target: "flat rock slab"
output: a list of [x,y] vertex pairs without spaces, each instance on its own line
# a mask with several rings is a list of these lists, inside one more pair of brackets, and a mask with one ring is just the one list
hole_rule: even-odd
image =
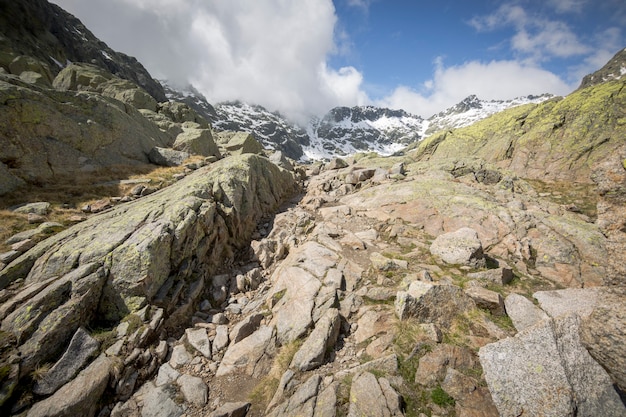
[[[399,407],[398,394],[390,387],[388,382],[385,384],[380,384],[376,377],[371,373],[365,372],[355,376],[352,382],[350,393],[350,405],[348,417],[359,417],[363,416],[380,417],[404,416]],[[384,380],[384,377],[379,380]],[[394,392],[396,397],[394,398]]]
[[211,345],[206,329],[202,328],[188,328],[185,332],[188,341],[190,345],[204,356],[210,360],[212,356]]
[[334,346],[339,334],[340,326],[340,316],[337,309],[331,307],[326,312],[317,323],[314,329],[295,355],[290,365],[302,371],[306,371],[322,366],[326,352]]
[[602,289],[597,288],[570,288],[561,290],[549,291],[540,291],[533,294],[533,296],[539,303],[542,309],[550,316],[554,318],[572,313],[576,313],[583,317],[589,316],[595,307],[601,300]]
[[476,231],[470,228],[464,227],[454,232],[446,233],[439,235],[432,243],[430,249],[431,254],[439,257],[445,262],[449,264],[462,265],[468,265],[474,267],[483,266],[485,263],[482,245],[480,240]]
[[320,280],[304,269],[297,267],[279,268],[274,275],[276,282],[269,298],[277,302],[273,309],[275,313],[274,321],[276,326],[278,339],[282,345],[301,337],[313,324],[312,314],[316,297],[321,287]]
[[67,349],[63,355],[46,374],[41,381],[36,382],[33,392],[39,395],[50,395],[70,380],[87,362],[91,356],[95,354],[99,347],[99,343],[86,332],[83,328],[79,328],[73,336]]

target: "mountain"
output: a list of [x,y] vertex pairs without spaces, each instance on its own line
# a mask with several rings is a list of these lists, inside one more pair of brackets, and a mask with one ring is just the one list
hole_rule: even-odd
[[382,155],[390,155],[440,130],[464,127],[508,108],[530,103],[538,103],[551,98],[549,94],[516,98],[511,100],[482,100],[474,95],[468,97],[456,105],[427,119],[403,111],[371,106],[336,107],[320,118],[314,117],[305,128],[291,122],[279,113],[270,111],[261,106],[237,102],[218,103],[213,107],[202,94],[192,87],[178,91],[164,83],[169,99],[184,102],[209,120],[216,131],[237,130],[252,133],[266,148],[280,150],[292,159],[306,161],[311,160],[330,159],[336,156],[346,156],[361,152],[376,152]]
[[441,130],[448,129],[453,129],[468,126],[491,115],[505,110],[512,107],[530,103],[539,103],[553,97],[550,93],[538,96],[532,96],[520,97],[509,100],[481,100],[475,95],[470,95],[459,103],[445,110],[430,117],[427,121],[427,125],[424,136],[428,136]]
[[278,113],[269,111],[262,106],[246,104],[239,102],[226,102],[216,104],[216,116],[212,121],[213,128],[218,131],[230,130],[235,131],[242,131],[252,133],[266,148],[280,150],[289,157],[295,160],[300,160],[304,157],[303,148],[309,145],[310,141],[306,131],[297,125],[290,122]]
[[[59,7],[44,0],[22,0],[18,1],[0,0],[0,25],[3,35],[0,41],[0,48],[4,53],[0,55],[0,66],[12,65],[17,67],[26,65],[27,57],[37,60],[44,68],[44,77],[49,83],[68,63],[75,62],[88,63],[97,66],[122,79],[128,80],[140,86],[159,102],[165,101],[165,95],[162,87],[135,58],[113,50],[100,40],[75,17]],[[21,56],[22,60],[12,61]]]
[[626,75],[626,48],[615,54],[613,58],[599,70],[584,77],[579,88],[584,88],[612,80],[619,80]]
[[360,152],[376,152],[382,155],[388,155],[401,149],[407,145],[420,139],[424,120],[420,117],[410,114],[402,110],[394,110],[369,106],[357,106],[353,107],[335,107],[320,119],[314,118],[306,128],[312,143],[303,150],[308,159],[329,159],[335,156],[351,155]]

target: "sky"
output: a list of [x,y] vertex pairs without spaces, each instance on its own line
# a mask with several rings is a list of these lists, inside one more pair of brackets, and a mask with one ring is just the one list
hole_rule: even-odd
[[396,0],[51,0],[77,17],[98,37],[114,49],[136,57],[154,77],[181,86],[192,84],[212,103],[237,100],[260,105],[303,123],[312,115],[321,115],[336,106],[373,105],[401,109],[427,118],[473,94],[485,100],[504,100],[522,96],[547,93],[566,95],[578,87],[583,76],[600,68],[617,52],[626,46],[626,2],[622,0],[438,0],[434,1]]

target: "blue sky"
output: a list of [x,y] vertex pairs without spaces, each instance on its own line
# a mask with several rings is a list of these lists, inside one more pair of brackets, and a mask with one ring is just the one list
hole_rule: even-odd
[[584,75],[598,69],[626,44],[626,3],[622,0],[511,0],[505,1],[325,0],[96,0],[52,0],[77,17],[112,48],[137,57],[155,77],[179,84],[193,83],[212,102],[238,99],[279,111],[297,121],[305,121],[310,114],[321,114],[338,105],[375,105],[399,108],[427,117],[458,102],[471,93],[485,99],[508,99],[523,95],[549,93],[564,95],[576,88]]

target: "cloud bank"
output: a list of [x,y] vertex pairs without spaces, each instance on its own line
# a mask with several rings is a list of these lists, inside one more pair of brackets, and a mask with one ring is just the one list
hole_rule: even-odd
[[[466,23],[479,33],[513,28],[514,35],[505,42],[514,55],[510,60],[485,62],[477,60],[446,66],[442,58],[434,61],[432,79],[394,87],[383,97],[370,97],[366,92],[364,74],[352,66],[333,68],[329,63],[334,54],[345,54],[352,46],[348,34],[343,32],[332,0],[224,0],[217,1],[183,0],[54,0],[58,4],[81,19],[91,31],[115,49],[137,57],[155,77],[182,86],[191,83],[212,102],[239,100],[260,105],[283,114],[298,122],[305,122],[310,116],[323,114],[333,107],[371,104],[399,108],[427,117],[457,103],[472,93],[484,99],[508,99],[522,95],[546,93],[566,94],[574,88],[584,74],[601,66],[620,45],[621,33],[618,27],[599,34],[593,44],[580,40],[569,26],[561,21],[532,15],[516,2],[503,4],[491,14],[475,17]],[[579,57],[581,64],[571,70],[571,79],[565,81],[541,67],[543,63],[555,58]],[[579,13],[588,0],[547,0],[557,13]],[[373,0],[345,0],[347,5],[367,14]]]

